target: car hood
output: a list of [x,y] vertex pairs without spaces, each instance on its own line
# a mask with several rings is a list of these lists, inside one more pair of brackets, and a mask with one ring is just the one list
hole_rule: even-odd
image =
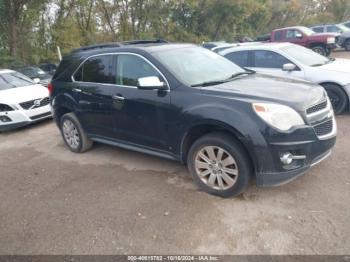
[[303,111],[311,105],[317,103],[324,98],[325,93],[323,88],[320,86],[306,81],[287,78],[276,77],[262,74],[252,74],[254,75],[240,77],[233,81],[218,85],[205,87],[201,88],[203,92],[216,92],[218,95],[222,95],[234,98],[239,97],[247,100],[251,102],[262,101],[284,104],[290,106],[299,111]]
[[[348,59],[344,59],[338,58],[340,59],[336,59],[333,61],[324,65],[316,67],[314,68],[317,68],[325,70],[341,72],[346,73],[350,73],[350,60]],[[349,78],[350,80],[350,75]]]
[[350,37],[350,29],[349,31],[343,32],[341,35],[341,37]]
[[15,88],[12,88],[0,91],[0,103],[9,104],[16,104],[24,102],[41,98],[48,97],[49,95],[48,89],[44,87],[41,85],[30,85],[32,86],[27,86]]

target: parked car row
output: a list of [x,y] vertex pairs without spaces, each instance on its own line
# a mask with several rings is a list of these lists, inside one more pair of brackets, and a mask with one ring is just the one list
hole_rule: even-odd
[[[319,33],[334,33],[339,34],[337,37],[337,45],[342,48],[345,48],[346,51],[350,51],[350,22],[349,23],[341,24],[336,24],[320,25],[312,27],[311,28],[314,32]],[[345,25],[345,24],[349,24],[349,27]]]
[[323,86],[327,92],[332,104],[334,110],[337,115],[349,110],[350,84],[350,60],[337,58],[328,58],[320,55],[306,48],[296,45],[288,43],[260,43],[250,44],[246,44],[226,46],[224,50],[219,50],[219,53],[234,63],[246,68],[254,70],[261,73],[271,74],[275,76],[304,79]]
[[[332,50],[338,47],[343,48],[347,51],[350,51],[350,21],[338,24],[334,24],[316,25],[309,28],[302,26],[297,26],[281,28],[273,30],[271,33],[258,36],[255,41],[263,42],[287,42],[297,44],[309,48],[318,53],[324,56],[329,56]],[[223,45],[223,42],[210,42],[206,43],[203,43],[203,47],[210,49]],[[255,42],[250,37],[240,37],[238,42]]]
[[[251,44],[247,53],[240,53],[241,59],[236,65],[224,57],[234,52],[236,47],[224,50],[219,54],[191,44],[177,44],[160,41],[133,41],[84,47],[63,58],[48,88],[54,119],[68,148],[73,152],[81,153],[90,149],[95,141],[179,161],[187,165],[194,182],[206,192],[224,197],[239,195],[254,181],[259,186],[273,186],[283,184],[296,178],[329,156],[336,140],[337,128],[331,103],[325,90],[318,84],[296,78],[298,73],[304,73],[306,79],[328,71],[312,72],[338,63],[311,52],[305,54],[316,61],[318,65],[309,64],[293,54],[295,46],[290,44],[273,44],[265,51],[281,52],[279,59],[268,60],[270,54],[254,52],[264,48],[264,45],[257,49]],[[277,63],[287,74],[261,74],[255,71],[268,63]],[[295,51],[304,52],[304,47]]]

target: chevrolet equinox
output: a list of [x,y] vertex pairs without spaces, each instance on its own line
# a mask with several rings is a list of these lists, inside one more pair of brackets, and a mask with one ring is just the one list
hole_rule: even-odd
[[105,44],[85,47],[75,50],[62,60],[49,86],[52,109],[55,120],[62,134],[63,140],[71,151],[81,153],[91,148],[93,142],[99,142],[179,161],[187,165],[192,178],[201,189],[209,193],[223,197],[235,196],[244,191],[251,182],[255,181],[258,186],[273,186],[283,184],[294,179],[330,155],[331,150],[335,143],[337,129],[332,107],[325,91],[321,86],[304,81],[263,75],[241,68],[215,53],[191,44],[175,44],[162,41],[135,41],[131,42]]

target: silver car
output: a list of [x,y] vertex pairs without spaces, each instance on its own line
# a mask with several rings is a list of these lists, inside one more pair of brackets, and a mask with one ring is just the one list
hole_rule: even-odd
[[350,28],[349,28],[343,24],[331,24],[327,25],[320,25],[312,27],[311,28],[314,32],[319,33],[323,33],[327,32],[332,33],[337,33],[341,34],[337,37],[337,45],[341,47],[347,49],[345,50],[350,51]]
[[271,74],[277,76],[302,79],[319,84],[325,88],[331,101],[336,114],[340,114],[349,109],[350,83],[350,60],[346,59],[338,59],[324,57],[308,49],[301,46],[288,43],[259,43],[261,44],[236,46],[218,52],[231,61],[243,67],[254,70],[261,73]]

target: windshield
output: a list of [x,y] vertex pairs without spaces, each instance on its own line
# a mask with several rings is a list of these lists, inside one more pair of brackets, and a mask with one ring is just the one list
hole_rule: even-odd
[[330,62],[331,62],[331,60],[311,50],[298,45],[289,45],[280,49],[286,52],[286,53],[293,58],[298,61],[305,65],[310,66],[317,66],[326,64]]
[[32,80],[21,74],[17,72],[13,72],[9,73],[6,73],[0,74],[0,90],[5,90],[7,89],[20,87],[29,86],[34,84]]
[[246,72],[244,69],[231,62],[225,58],[209,50],[199,47],[189,47],[185,48],[181,48],[162,51],[152,54],[166,66],[168,70],[176,76],[180,81],[189,86],[199,85],[202,83],[226,80],[233,76],[233,75]]
[[342,24],[338,24],[337,26],[341,31],[345,32],[350,30],[349,28]]
[[301,27],[300,29],[305,35],[309,36],[315,34],[315,32],[309,28],[305,27]]
[[19,70],[22,73],[31,78],[33,78],[43,76],[46,74],[42,69],[34,67],[29,67],[31,68],[23,68]]

